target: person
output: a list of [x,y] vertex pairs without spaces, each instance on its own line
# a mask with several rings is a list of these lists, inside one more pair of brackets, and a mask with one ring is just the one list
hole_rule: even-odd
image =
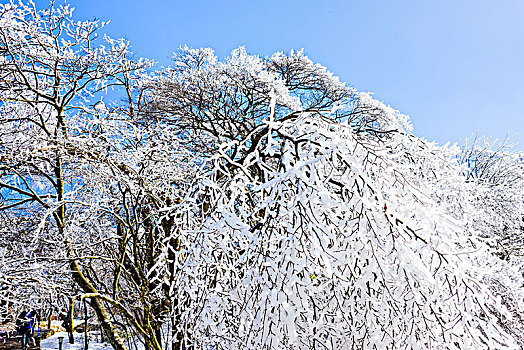
[[33,335],[34,321],[34,317],[33,312],[23,311],[19,316],[16,321],[17,328],[18,334],[22,336],[22,348],[26,350],[27,344],[28,346],[29,341]]

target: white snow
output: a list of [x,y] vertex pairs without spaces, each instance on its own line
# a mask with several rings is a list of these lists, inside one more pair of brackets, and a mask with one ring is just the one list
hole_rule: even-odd
[[[84,333],[74,333],[74,344],[69,344],[68,340],[68,336],[67,332],[57,332],[52,336],[48,338],[41,341],[41,350],[53,350],[59,348],[59,337],[63,337],[62,350],[84,350]],[[98,333],[98,342],[95,339],[95,332],[89,332],[88,335],[90,338],[88,345],[88,350],[113,350],[110,344],[106,342],[102,343],[100,342],[100,336]]]

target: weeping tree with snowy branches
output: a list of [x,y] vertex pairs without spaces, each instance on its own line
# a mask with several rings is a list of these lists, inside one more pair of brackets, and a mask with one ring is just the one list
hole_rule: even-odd
[[[142,83],[150,93],[151,110],[147,115],[148,120],[160,120],[178,127],[180,137],[189,141],[190,149],[204,158],[199,177],[173,212],[182,217],[180,254],[177,261],[174,316],[179,348],[325,348],[330,349],[353,348],[516,348],[515,333],[500,326],[501,320],[511,318],[511,314],[490,291],[487,279],[500,268],[482,269],[480,261],[493,258],[488,245],[464,218],[471,214],[462,202],[470,199],[463,190],[450,200],[462,210],[454,213],[439,186],[446,184],[467,184],[453,152],[430,144],[411,135],[408,118],[342,83],[323,68],[299,52],[262,59],[239,49],[223,62],[219,62],[209,49],[196,50],[184,48],[174,57],[174,65]],[[504,282],[520,289],[521,276],[514,274]]]

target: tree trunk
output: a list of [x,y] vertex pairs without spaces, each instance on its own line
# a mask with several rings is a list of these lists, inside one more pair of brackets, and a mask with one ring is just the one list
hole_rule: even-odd
[[64,327],[65,327],[68,334],[68,340],[70,344],[74,344],[73,327],[73,315],[74,303],[73,299],[70,299],[70,306],[68,312],[66,316],[66,320],[64,323]]
[[92,298],[90,302],[91,307],[94,309],[103,331],[103,337],[112,345],[113,349],[118,350],[127,350],[127,349],[123,341],[118,334],[116,329],[110,320],[107,311],[101,302],[101,301],[96,298]]
[[84,319],[85,317],[84,324],[84,350],[88,350],[88,345],[89,341],[88,334],[88,321],[87,308],[86,301],[84,298],[83,302],[84,310]]
[[[99,321],[104,334],[104,338],[108,340],[114,350],[127,350],[127,349],[123,341],[118,334],[116,329],[110,320],[109,316],[105,307],[101,301],[97,298],[91,298],[90,303],[91,306],[95,312]],[[98,293],[98,292],[85,277],[82,273],[78,264],[74,259],[71,263],[72,276],[75,281],[86,293]]]
[[161,349],[162,345],[161,328],[161,326],[160,325],[156,325],[154,330],[155,332],[155,336],[160,347]]

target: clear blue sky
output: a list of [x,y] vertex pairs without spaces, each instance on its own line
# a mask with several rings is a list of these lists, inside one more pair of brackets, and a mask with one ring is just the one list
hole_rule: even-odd
[[[456,142],[477,131],[482,135],[503,138],[507,133],[518,134],[514,139],[519,144],[518,149],[524,150],[524,0],[437,0],[388,1],[360,0],[225,0],[219,1],[205,0],[69,0],[81,19],[99,18],[113,21],[107,28],[110,36],[129,38],[137,55],[156,59],[161,65],[168,65],[171,54],[178,46],[212,47],[221,58],[242,44],[250,53],[266,56],[278,51],[303,48],[310,58],[326,66],[343,80],[361,91],[373,91],[376,98],[411,116],[415,134],[440,143]],[[46,4],[41,0],[36,0],[37,5]]]

